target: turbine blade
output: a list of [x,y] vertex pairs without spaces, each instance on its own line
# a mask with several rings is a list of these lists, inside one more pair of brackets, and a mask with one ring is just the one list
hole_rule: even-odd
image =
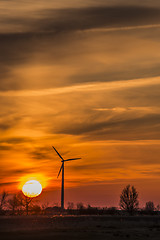
[[71,161],[80,159],[82,158],[72,158],[74,159],[69,159],[63,161]]
[[58,174],[57,177],[58,178],[61,172],[63,165],[63,163],[61,166]]
[[64,160],[57,150],[52,146],[55,151],[60,158],[64,161]]

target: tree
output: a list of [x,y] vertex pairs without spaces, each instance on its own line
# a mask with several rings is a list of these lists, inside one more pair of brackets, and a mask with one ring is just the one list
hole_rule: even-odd
[[156,208],[156,211],[160,211],[160,204],[158,204]]
[[26,211],[27,216],[29,211],[29,206],[31,202],[33,199],[34,198],[27,197],[25,196],[24,200],[24,204]]
[[115,207],[111,207],[107,208],[107,211],[106,212],[111,215],[116,215],[117,213],[117,208]]
[[36,204],[36,205],[31,206],[31,210],[32,214],[37,214],[35,215],[41,214],[41,210],[42,210],[40,206]]
[[123,190],[120,196],[120,202],[119,204],[121,209],[126,211],[130,214],[133,214],[134,211],[138,209],[139,204],[138,197],[138,193],[135,188],[134,186],[127,185]]
[[6,199],[8,195],[7,194],[4,190],[2,194],[1,193],[0,202],[0,214],[3,213],[3,208],[6,203]]
[[8,199],[7,203],[8,203],[10,209],[12,210],[12,214],[14,215],[15,214],[15,210],[18,209],[16,208],[20,206],[20,203],[18,198],[16,194],[14,194],[12,198]]
[[84,209],[84,206],[82,202],[78,202],[80,203],[77,203],[77,210],[81,210]]
[[87,206],[87,209],[91,209],[92,207],[89,203]]
[[70,210],[74,209],[74,203],[72,202],[68,202],[68,208],[66,209]]
[[150,212],[150,213],[154,211],[155,209],[154,203],[151,201],[147,202],[146,201],[145,211]]
[[27,215],[28,215],[29,211],[30,204],[32,201],[34,199],[23,195],[23,194],[21,191],[17,196],[19,203],[20,206],[24,207]]
[[43,203],[41,207],[43,215],[44,213],[45,215],[45,210],[49,207],[49,203],[47,202],[45,203]]

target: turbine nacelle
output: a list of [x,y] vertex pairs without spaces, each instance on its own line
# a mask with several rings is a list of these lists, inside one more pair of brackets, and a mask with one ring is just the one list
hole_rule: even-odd
[[75,159],[70,159],[62,160],[61,162],[71,161],[80,159],[82,158],[73,158]]
[[67,160],[63,159],[63,158],[57,150],[52,146],[55,151],[57,154],[61,159],[62,165],[61,166],[58,174],[57,177],[58,178],[61,172],[64,167],[64,162],[78,160],[82,158],[78,158],[66,159]]

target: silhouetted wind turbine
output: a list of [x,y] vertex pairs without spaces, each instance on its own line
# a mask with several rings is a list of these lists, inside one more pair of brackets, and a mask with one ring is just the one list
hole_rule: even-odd
[[57,154],[61,159],[62,165],[61,166],[58,174],[57,177],[58,178],[62,170],[62,178],[61,193],[61,209],[64,210],[64,162],[75,160],[82,159],[80,158],[76,158],[68,159],[64,160],[63,158],[56,149],[52,146],[55,151]]

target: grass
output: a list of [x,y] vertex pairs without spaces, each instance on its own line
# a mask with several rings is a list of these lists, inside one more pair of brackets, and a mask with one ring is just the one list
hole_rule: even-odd
[[0,232],[1,240],[21,240],[19,239],[28,240],[40,240],[44,239],[51,240],[49,239],[59,240],[63,239],[64,240],[90,240],[88,239],[95,240],[107,239],[110,240],[123,240],[127,239],[134,240],[139,239],[143,240],[147,239],[158,240],[160,237],[160,216],[131,216],[133,217],[125,216],[68,216],[62,217],[58,216],[23,216],[7,217],[3,216],[5,217],[0,217]]

